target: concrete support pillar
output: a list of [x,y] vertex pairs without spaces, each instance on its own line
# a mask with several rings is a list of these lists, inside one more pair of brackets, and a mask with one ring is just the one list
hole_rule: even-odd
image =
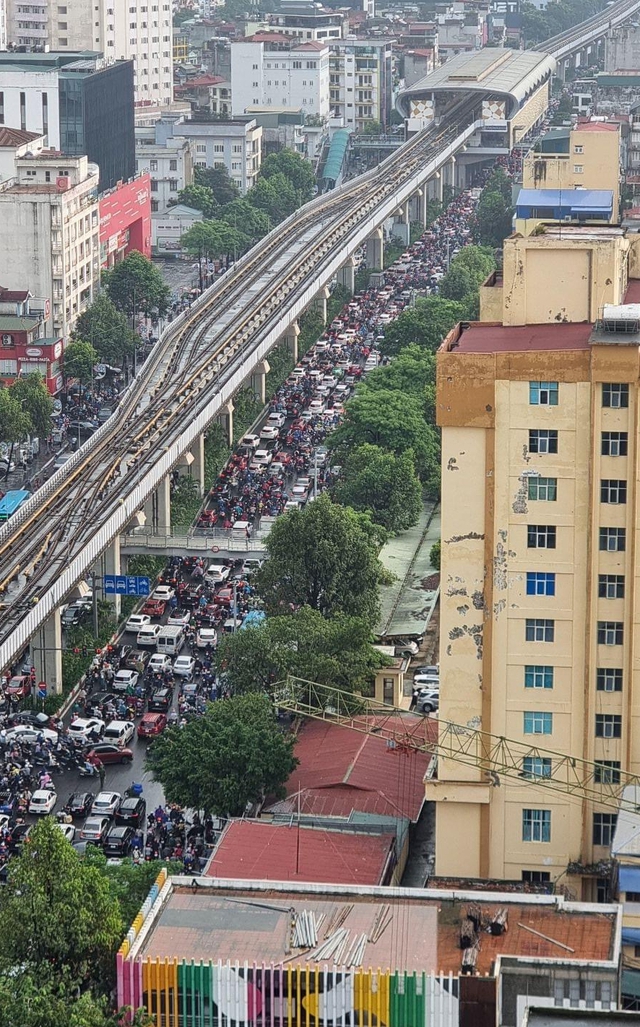
[[432,180],[435,184],[435,197],[441,204],[443,201],[443,185],[444,187],[443,168],[437,172]]
[[456,179],[455,181],[456,167],[456,159],[453,155],[449,160],[446,165],[447,175],[447,183],[455,193]]
[[403,244],[408,246],[410,242],[410,216],[409,203],[407,202],[395,213],[392,228],[392,235],[400,240]]
[[146,532],[154,532],[157,527],[157,511],[156,494],[154,490],[149,496],[145,502],[143,509],[143,513],[145,524]]
[[347,289],[352,295],[355,291],[355,269],[356,263],[355,258],[350,257],[342,267],[337,271],[337,281],[338,285]]
[[326,325],[327,319],[327,302],[330,296],[330,289],[325,285],[317,294],[312,303],[312,309],[321,316],[324,324]]
[[191,466],[191,474],[198,487],[199,495],[203,497],[205,490],[205,437],[202,433],[194,442],[191,449],[191,453],[193,457],[193,463]]
[[160,534],[170,535],[171,530],[171,495],[170,491],[171,479],[170,475],[167,475],[156,489],[157,517],[157,529]]
[[258,400],[264,405],[266,402],[266,377],[271,367],[265,359],[257,364],[252,373],[250,380],[250,386]]
[[232,400],[229,400],[222,408],[218,416],[218,421],[223,428],[227,437],[228,443],[231,446],[233,442],[233,416],[234,406]]
[[373,232],[366,241],[366,268],[375,271],[382,271],[384,266],[384,233],[381,227]]
[[[104,552],[101,559],[102,565],[101,572],[104,579],[104,574],[119,575],[122,573],[121,565],[120,544],[120,536],[115,536],[112,541]],[[121,595],[110,595],[105,597],[113,604],[116,615],[120,615],[121,605]]]
[[426,229],[427,211],[427,187],[425,183],[425,186],[417,190],[409,200],[410,210],[410,218],[411,222],[416,222]]
[[46,682],[48,695],[62,693],[62,634],[60,610],[56,609],[38,630],[35,637],[33,648],[34,665],[36,669],[36,680]]

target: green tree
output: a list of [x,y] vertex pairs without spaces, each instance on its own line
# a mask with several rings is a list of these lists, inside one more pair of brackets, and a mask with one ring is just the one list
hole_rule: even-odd
[[182,237],[182,246],[188,252],[197,256],[203,255],[211,259],[221,258],[242,251],[246,242],[243,236],[228,224],[219,220],[207,220],[194,224]]
[[222,163],[210,168],[204,168],[196,167],[194,173],[195,184],[209,188],[212,192],[217,203],[222,206],[231,203],[240,196],[240,191],[229,175],[226,168]]
[[384,130],[382,125],[379,121],[373,120],[366,123],[363,131],[365,135],[376,136],[381,135]]
[[207,186],[192,184],[179,191],[177,199],[168,203],[170,207],[179,204],[184,204],[202,212],[206,218],[212,217],[216,212],[218,205],[211,188]]
[[266,794],[281,795],[283,785],[297,764],[293,751],[293,736],[286,736],[279,728],[271,702],[267,696],[252,694],[239,696],[209,704],[203,716],[191,721],[183,728],[170,728],[154,742],[147,755],[147,767],[162,785],[168,801],[222,816],[240,816],[249,802],[259,802]]
[[425,421],[420,401],[417,397],[403,395],[397,392],[383,389],[370,391],[364,386],[359,389],[353,399],[347,404],[344,421],[330,439],[330,448],[336,452],[339,461],[345,460],[354,448],[370,443],[398,456],[412,450],[417,473],[430,492],[439,475],[440,450],[437,430]]
[[501,247],[504,240],[512,231],[512,225],[513,209],[509,206],[500,192],[484,190],[478,203],[475,214],[472,220],[472,230],[475,241],[483,246],[488,246],[495,249]]
[[225,673],[233,692],[237,694],[271,690],[273,684],[291,675],[344,689],[370,692],[375,670],[384,664],[380,654],[371,643],[371,629],[363,619],[337,614],[329,619],[309,607],[303,607],[294,614],[268,618],[260,624],[223,637],[216,654],[216,663],[219,670]]
[[430,561],[432,566],[439,571],[441,566],[441,541],[440,539],[433,544],[430,550]]
[[12,393],[12,390],[2,387],[0,391],[0,441],[13,445],[25,439],[32,429],[31,418],[22,405]]
[[[160,273],[150,260],[141,253],[133,250],[107,274],[107,288],[109,296],[118,310],[130,316],[137,313],[143,313],[148,316],[157,314],[161,316],[167,311],[170,297],[170,290],[165,284]],[[94,338],[94,345],[99,348]]]
[[269,216],[263,211],[253,205],[246,199],[241,198],[227,204],[216,213],[219,219],[225,222],[248,237],[252,243],[261,239],[270,231],[271,227]]
[[453,262],[450,267],[441,280],[438,287],[439,295],[447,299],[457,301],[463,301],[477,289],[473,272],[469,269]]
[[270,154],[262,163],[259,175],[264,179],[270,179],[277,175],[282,174],[289,180],[298,195],[299,205],[309,200],[314,195],[315,177],[312,166],[304,157],[290,149],[284,149],[277,153]]
[[298,194],[291,181],[280,172],[268,178],[260,178],[255,185],[247,194],[247,199],[252,205],[266,213],[273,225],[277,224],[294,212],[300,204]]
[[183,863],[176,861],[134,863],[131,858],[123,859],[116,864],[108,861],[101,849],[90,845],[84,857],[84,864],[98,870],[108,883],[112,897],[117,901],[125,928],[132,923],[148,896],[161,868],[166,867],[169,873],[177,874],[183,871]]
[[422,486],[415,472],[413,455],[410,451],[397,455],[367,443],[358,447],[347,455],[338,481],[333,491],[334,498],[339,502],[358,511],[369,514],[373,520],[392,532],[398,532],[416,524],[422,509]]
[[98,998],[87,992],[78,993],[77,982],[71,980],[64,971],[45,963],[34,966],[27,965],[17,968],[8,966],[0,969],[0,1027],[83,1027],[107,1027],[115,1021],[109,1014],[106,999]]
[[11,861],[6,887],[0,890],[0,917],[3,927],[0,937],[0,965],[17,967],[26,964],[50,964],[66,968],[74,981],[108,980],[113,973],[113,958],[122,936],[123,926],[118,905],[110,895],[108,883],[97,869],[86,865],[58,829],[53,818],[44,818],[34,828],[21,854]]
[[274,524],[265,542],[268,557],[256,576],[255,583],[269,613],[287,614],[297,607],[308,606],[328,617],[343,613],[361,618],[371,626],[375,622],[379,609],[378,590],[382,569],[377,557],[382,537],[368,518],[335,504],[324,494],[300,511],[295,510],[281,516]]
[[493,252],[490,248],[474,245],[465,245],[455,257],[452,264],[463,267],[474,273],[478,286],[496,267],[496,262]]
[[99,358],[108,364],[120,367],[129,355],[133,354],[137,337],[131,328],[126,315],[117,308],[110,296],[105,292],[101,292],[92,303],[78,318],[72,337],[73,343],[82,342],[90,344],[95,350]]
[[421,396],[425,388],[435,385],[436,375],[436,358],[434,354],[423,349],[417,343],[412,343],[405,348],[389,363],[376,368],[367,375],[366,386],[367,391],[389,390]]
[[98,360],[98,355],[91,343],[80,340],[76,340],[68,343],[64,353],[63,371],[66,379],[76,378],[83,384],[91,383],[93,376],[93,369]]
[[32,372],[23,377],[16,379],[9,388],[12,398],[16,400],[29,418],[31,423],[31,432],[41,437],[45,437],[49,435],[51,428],[51,415],[53,411],[53,400],[47,388],[43,376],[38,372]]
[[512,200],[513,188],[511,179],[501,167],[496,166],[492,171],[490,176],[485,186],[486,192],[497,192],[501,195],[507,206],[511,206]]
[[386,355],[395,356],[407,346],[415,344],[433,353],[438,349],[444,338],[454,325],[465,318],[465,305],[437,296],[418,300],[414,308],[405,311],[393,322],[385,327],[384,338],[380,346],[381,351]]

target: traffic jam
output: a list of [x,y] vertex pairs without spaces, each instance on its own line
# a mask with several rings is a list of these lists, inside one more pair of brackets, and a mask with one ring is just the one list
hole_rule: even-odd
[[[133,741],[149,744],[170,725],[183,725],[204,712],[206,704],[229,695],[224,676],[216,673],[214,659],[221,636],[259,622],[264,617],[251,580],[261,562],[249,554],[241,559],[175,558],[168,563],[151,594],[129,615],[115,643],[97,654],[76,697],[70,717],[63,722],[35,711],[36,692],[27,654],[4,680],[0,700],[0,880],[12,855],[19,852],[38,816],[54,815],[63,832],[81,852],[88,844],[99,845],[110,858],[180,858],[188,872],[197,872],[214,840],[212,823],[187,818],[183,810],[161,806],[148,814],[141,786],[133,782],[122,792],[105,790],[105,781],[115,767],[127,767],[140,759]],[[386,326],[420,295],[434,293],[455,252],[470,241],[470,221],[478,194],[463,191],[432,226],[384,275],[382,288],[365,290],[350,300],[273,396],[257,433],[243,437],[206,499],[195,530],[201,533],[228,532],[231,538],[247,538],[266,529],[282,512],[303,507],[331,484],[338,470],[331,467],[327,438],[343,419],[345,406],[360,381],[381,362],[378,348]],[[91,594],[64,610],[62,626],[73,627],[91,615]]]

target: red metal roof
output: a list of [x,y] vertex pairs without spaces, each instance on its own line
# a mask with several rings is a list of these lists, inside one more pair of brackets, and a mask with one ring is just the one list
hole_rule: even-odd
[[41,137],[43,133],[38,133],[10,127],[6,126],[0,126],[0,147],[18,147]]
[[4,303],[23,302],[32,296],[29,290],[10,290],[0,287],[0,303]]
[[448,345],[448,350],[455,352],[483,353],[500,352],[521,352],[547,350],[572,350],[588,348],[593,325],[586,323],[560,323],[536,324],[514,327],[495,324],[472,323],[470,327],[461,333],[457,346]]
[[[399,748],[388,748],[386,739],[323,721],[309,721],[304,724],[297,741],[295,751],[299,764],[287,783],[287,797],[269,807],[269,811],[292,813],[299,809],[301,813],[329,816],[348,817],[353,810],[365,813],[407,818],[414,822],[418,819],[425,797],[424,780],[431,761],[431,755]],[[433,721],[433,736],[437,736],[437,723]],[[415,724],[415,716],[408,715],[410,721]]]
[[630,279],[628,282],[628,286],[625,294],[624,301],[625,304],[634,303],[640,303],[640,280],[636,279]]
[[276,825],[261,821],[231,821],[220,840],[204,875],[217,878],[367,885],[382,884],[395,841],[394,834],[373,835],[297,825]]

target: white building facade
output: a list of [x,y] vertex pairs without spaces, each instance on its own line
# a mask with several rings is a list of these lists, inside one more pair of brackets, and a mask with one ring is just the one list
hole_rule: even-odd
[[170,138],[164,143],[157,143],[155,129],[136,129],[136,172],[149,172],[150,178],[151,202],[152,213],[165,211],[170,202],[175,202],[180,191],[193,182],[193,161],[189,141],[181,138]]
[[256,183],[261,164],[262,128],[258,126],[255,120],[216,120],[208,121],[179,119],[175,121],[159,122],[156,129],[159,136],[165,126],[171,133],[175,144],[182,138],[188,142],[195,167],[210,168],[220,165],[224,166],[243,196]]
[[78,317],[92,302],[99,283],[100,258],[98,190],[98,166],[89,164],[86,157],[71,157],[43,151],[32,156],[15,157],[15,177],[0,183],[0,280],[7,289],[28,288],[35,295],[51,297],[54,332],[68,337]]
[[248,108],[256,106],[301,109],[309,116],[314,116],[326,121],[330,113],[330,50],[328,44],[317,41],[295,43],[289,48],[283,48],[281,44],[273,45],[263,41],[243,40],[231,44],[231,77],[232,107],[234,116],[242,115]]

